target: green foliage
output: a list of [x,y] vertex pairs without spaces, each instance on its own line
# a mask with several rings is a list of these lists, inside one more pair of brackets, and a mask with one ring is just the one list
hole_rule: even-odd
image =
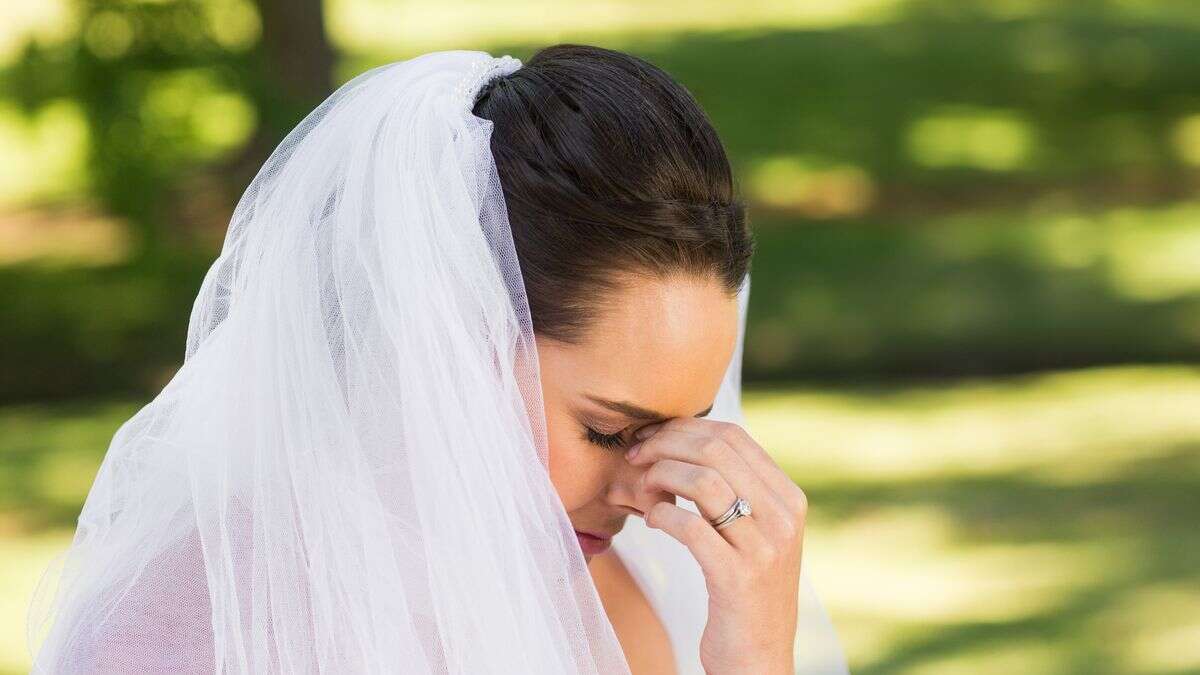
[[[671,37],[611,36],[603,42],[645,56],[672,72],[696,94],[726,141],[759,242],[747,351],[748,379],[1009,372],[1059,366],[1194,359],[1200,354],[1198,266],[1188,263],[1200,230],[1190,190],[1200,158],[1200,19],[1157,4],[1136,12],[1123,5],[1026,3],[1008,19],[987,3],[898,3],[876,23],[827,28],[680,34]],[[126,21],[143,32],[119,54],[96,55],[96,37],[80,36],[80,53],[32,51],[0,76],[22,86],[20,98],[28,108],[67,94],[81,102],[92,140],[89,186],[134,229],[135,256],[118,267],[51,271],[34,264],[0,270],[0,307],[19,318],[0,331],[3,359],[0,400],[132,389],[146,391],[181,358],[187,311],[215,249],[180,251],[164,242],[196,239],[170,236],[176,213],[155,201],[188,172],[233,151],[224,145],[248,134],[198,126],[192,109],[226,110],[230,125],[269,124],[277,137],[298,112],[265,93],[252,42],[220,41],[201,4],[132,5],[94,11],[106,21]],[[153,36],[195,14],[200,30],[187,49]],[[342,70],[352,73],[406,54],[345,54]],[[528,56],[535,45],[493,45],[489,50]],[[184,192],[181,201],[206,209],[203,195]],[[208,228],[228,221],[207,212]]]
[[[554,26],[522,33],[625,49],[660,65],[694,91],[726,143],[758,240],[746,357],[748,426],[810,496],[806,564],[846,643],[854,673],[1200,672],[1197,503],[1200,376],[1189,367],[1083,369],[1098,364],[1200,360],[1200,79],[1200,4],[1167,0],[837,0],[804,4],[806,12],[858,17],[811,24],[781,19],[757,29],[664,32],[661,7],[647,7],[622,31],[577,36]],[[131,250],[72,264],[69,255],[17,255],[13,236],[0,241],[0,557],[0,655],[0,672],[23,672],[24,600],[45,563],[62,547],[112,434],[180,364],[191,305],[233,204],[213,197],[212,185],[224,181],[235,198],[250,177],[239,174],[317,103],[288,99],[265,61],[257,10],[242,0],[81,2],[78,34],[48,46],[31,41],[15,62],[0,68],[0,202],[20,193],[98,202],[127,232]],[[417,45],[375,39],[368,50],[342,41],[340,82],[374,65],[410,56]],[[537,48],[496,29],[479,48],[526,58]],[[896,378],[987,375],[918,386]],[[528,16],[537,3],[515,0],[513,16]],[[9,161],[15,150],[41,156],[35,163]],[[842,381],[816,390],[796,379]],[[761,3],[748,3],[746,13],[768,16]]]
[[210,258],[178,256],[173,258],[161,257],[139,263],[97,268],[55,268],[32,265],[0,267],[0,314],[8,318],[0,332],[0,402],[121,393],[141,394],[159,389],[165,378],[182,361],[191,306]]
[[906,219],[891,223],[758,221],[759,249],[752,272],[751,314],[747,331],[746,372],[748,378],[767,379],[799,375],[824,378],[879,375],[932,376],[1022,371],[1100,363],[1151,362],[1200,359],[1200,205],[1186,201],[1168,207],[1104,209],[1093,212],[1055,209],[973,212],[924,220]]

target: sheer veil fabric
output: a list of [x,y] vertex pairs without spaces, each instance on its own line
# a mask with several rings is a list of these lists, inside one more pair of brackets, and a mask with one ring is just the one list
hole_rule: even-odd
[[[36,673],[629,673],[629,669],[547,471],[548,450],[532,324],[498,175],[490,151],[491,122],[470,113],[481,86],[522,66],[516,58],[458,50],[435,52],[370,69],[341,86],[299,124],[267,159],[235,208],[221,253],[204,278],[190,317],[184,364],[160,393],[116,431],[84,506],[72,544],[45,573],[30,610],[29,635]],[[681,545],[632,518],[615,543],[663,618],[685,673],[700,672],[695,654],[705,619],[705,590],[698,566]],[[802,604],[797,663],[802,672],[844,672],[835,637],[819,604]],[[714,413],[740,419],[740,341]],[[801,656],[831,654],[810,668]]]

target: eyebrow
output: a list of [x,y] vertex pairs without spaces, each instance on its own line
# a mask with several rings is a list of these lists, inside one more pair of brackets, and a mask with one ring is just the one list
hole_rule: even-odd
[[[668,419],[668,416],[652,410],[647,409],[625,401],[612,401],[589,394],[584,394],[588,399],[602,406],[635,419],[650,420],[661,420]],[[693,416],[702,418],[713,410],[715,403],[703,411]]]

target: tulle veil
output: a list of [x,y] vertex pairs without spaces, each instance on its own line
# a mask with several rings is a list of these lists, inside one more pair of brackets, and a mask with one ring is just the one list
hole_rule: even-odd
[[[45,573],[29,611],[29,638],[36,673],[629,673],[629,669],[546,469],[548,454],[532,323],[489,140],[492,124],[470,113],[481,86],[522,66],[514,57],[454,49],[372,68],[342,85],[285,137],[246,189],[231,219],[222,251],[205,276],[191,313],[184,363],[160,393],[117,429],[86,500],[72,544]],[[705,621],[705,589],[698,565],[680,544],[632,517],[614,543],[668,628],[681,673],[701,673],[696,649]],[[802,574],[797,673],[845,673],[837,638],[806,577]],[[742,326],[737,347],[711,417],[741,422],[740,369],[749,277],[739,296]]]

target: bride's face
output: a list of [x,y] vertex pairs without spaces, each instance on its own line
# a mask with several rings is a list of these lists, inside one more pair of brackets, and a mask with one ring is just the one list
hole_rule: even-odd
[[[664,280],[640,277],[630,280],[593,327],[584,343],[570,346],[537,336],[537,346],[548,433],[550,476],[577,532],[611,536],[621,529],[628,515],[642,516],[655,502],[676,499],[671,493],[644,491],[638,482],[649,466],[634,467],[623,457],[636,429],[656,421],[672,417],[703,416],[711,408],[736,344],[738,325],[737,299],[726,294],[716,279],[677,275]],[[580,543],[588,560],[603,551],[606,544],[582,538]]]

